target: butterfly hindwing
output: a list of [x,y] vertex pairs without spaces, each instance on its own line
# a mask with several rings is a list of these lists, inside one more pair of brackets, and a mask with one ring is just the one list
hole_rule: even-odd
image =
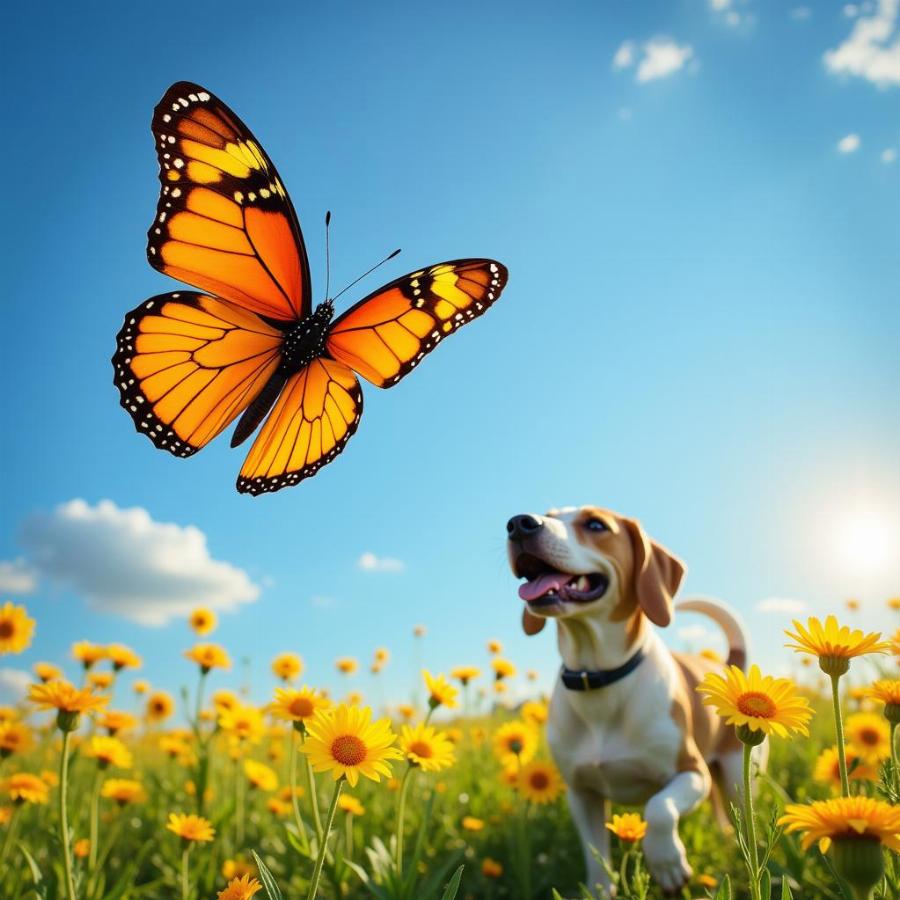
[[296,213],[273,164],[247,127],[224,103],[199,85],[181,81],[171,86],[155,109],[152,124],[160,168],[161,191],[156,217],[148,232],[147,256],[152,266],[181,281],[214,294],[261,315],[280,320],[299,319],[308,314],[312,300],[308,260]]
[[319,357],[289,378],[256,438],[241,469],[237,482],[238,492],[256,494],[276,491],[310,477],[339,454],[357,428],[362,412],[363,400],[359,382],[351,370],[341,362]]
[[230,302],[196,292],[186,291],[154,296],[126,315],[112,360],[121,404],[133,419],[137,430],[146,434],[156,446],[180,457],[190,456],[218,435],[247,407],[275,373],[281,361],[282,332],[253,313]]
[[377,386],[387,388],[399,382],[445,337],[486,311],[500,295],[507,281],[507,270],[501,263],[486,259],[468,259],[442,263],[401,277],[365,298],[339,317],[331,329],[326,344],[329,353]]

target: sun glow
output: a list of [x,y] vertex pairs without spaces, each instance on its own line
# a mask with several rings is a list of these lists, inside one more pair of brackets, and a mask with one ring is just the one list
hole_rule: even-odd
[[842,565],[852,574],[877,576],[884,573],[887,568],[900,560],[900,527],[895,516],[891,516],[887,510],[872,506],[858,505],[847,511],[843,518],[843,527],[833,532],[836,553]]

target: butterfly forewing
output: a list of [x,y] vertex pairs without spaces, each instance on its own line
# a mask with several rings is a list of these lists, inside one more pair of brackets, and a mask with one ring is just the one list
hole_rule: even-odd
[[326,345],[329,353],[377,386],[387,388],[397,383],[447,336],[485,312],[498,298],[507,281],[507,270],[498,262],[486,259],[469,259],[442,263],[404,276],[380,289],[358,303],[341,316],[332,327]]
[[177,279],[214,294],[261,315],[286,321],[305,317],[311,308],[311,290],[308,260],[296,214],[277,171],[248,128],[224,103],[199,85],[181,81],[171,86],[155,109],[152,124],[160,168],[161,192],[155,220],[148,232],[148,258],[152,266]]

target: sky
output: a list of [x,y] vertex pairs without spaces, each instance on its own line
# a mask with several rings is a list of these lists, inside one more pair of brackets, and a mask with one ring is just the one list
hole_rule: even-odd
[[[499,638],[510,658],[550,688],[559,663],[552,628],[531,639],[519,632],[521,604],[505,559],[505,522],[516,513],[591,502],[634,517],[689,565],[682,594],[719,597],[739,612],[751,632],[751,657],[773,672],[787,666],[781,631],[792,616],[833,612],[876,630],[898,627],[884,601],[900,594],[900,252],[900,17],[897,0],[853,5],[726,0],[520,3],[458,3],[452,17],[428,4],[298,3],[164,3],[20,4],[6,13],[1,66],[8,138],[3,144],[5,254],[0,599],[24,603],[39,624],[31,649],[0,661],[0,691],[15,697],[38,659],[74,668],[67,654],[74,639],[127,642],[146,658],[141,676],[174,693],[192,678],[186,612],[202,602],[221,614],[215,638],[231,651],[236,669],[214,677],[214,686],[246,686],[257,701],[271,692],[270,658],[285,649],[301,653],[310,684],[362,690],[372,702],[407,700],[419,666],[487,665],[486,639]],[[146,265],[145,238],[158,193],[150,113],[170,82],[195,80],[223,98],[249,125],[277,165],[303,223],[317,300],[324,290],[324,212],[332,209],[332,284],[342,286],[398,245],[403,253],[342,298],[348,305],[392,277],[445,259],[488,255],[508,265],[510,280],[500,302],[389,393],[365,384],[365,415],[343,455],[301,486],[257,498],[236,494],[234,480],[244,456],[223,437],[188,461],[156,451],[119,408],[110,360],[125,311],[177,284]],[[664,634],[674,647],[718,646],[714,626],[684,614]],[[358,656],[364,672],[342,683],[333,668],[339,655]],[[366,668],[379,645],[393,654],[376,687]]]

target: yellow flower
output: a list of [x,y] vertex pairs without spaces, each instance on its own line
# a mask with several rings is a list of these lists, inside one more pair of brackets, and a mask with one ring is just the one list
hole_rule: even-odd
[[171,716],[174,710],[174,702],[168,693],[161,691],[157,691],[150,695],[147,701],[145,709],[145,715],[148,720],[152,722],[162,722]]
[[416,715],[416,708],[410,704],[402,703],[397,706],[397,710],[402,718],[406,721],[412,721]]
[[784,738],[792,730],[808,736],[806,725],[813,714],[807,700],[799,695],[793,682],[788,679],[761,675],[759,668],[754,664],[747,676],[738,666],[728,666],[723,675],[713,672],[708,672],[697,689],[704,696],[703,704],[714,706],[718,714],[725,719],[727,724],[747,727],[753,732],[761,731],[766,735],[775,734]]
[[15,722],[1,722],[0,727],[0,758],[6,758],[15,753],[19,753],[27,749],[31,742],[31,729],[23,723]]
[[443,675],[433,676],[426,669],[422,672],[429,694],[429,705],[433,708],[440,706],[444,706],[448,708],[454,708],[458,707],[457,698],[459,690],[450,684]]
[[86,838],[78,839],[73,843],[72,848],[74,856],[81,859],[87,858],[90,852],[90,840]]
[[62,679],[64,674],[61,668],[54,664],[46,662],[38,662],[33,665],[33,670],[37,678],[42,682]]
[[130,648],[122,644],[111,644],[106,649],[107,657],[111,660],[114,670],[117,672],[127,668],[136,669],[141,667],[142,663],[141,657]]
[[382,666],[388,662],[390,658],[390,652],[385,648],[381,647],[376,649],[374,653],[374,661],[377,665]]
[[10,706],[0,706],[0,724],[2,724],[16,720],[19,715],[18,711],[14,708]]
[[73,644],[71,650],[72,655],[75,660],[81,662],[84,669],[89,669],[98,662],[102,660],[106,657],[106,650],[103,646],[97,645],[87,641],[81,641]]
[[357,798],[343,792],[338,799],[338,808],[352,816],[360,816],[364,814],[365,809]]
[[458,666],[450,670],[451,677],[459,681],[465,686],[472,680],[480,676],[480,669],[473,666]]
[[111,687],[114,681],[114,673],[110,672],[90,672],[88,675],[88,682],[91,686],[99,691],[105,690]]
[[564,783],[556,767],[551,763],[539,761],[533,761],[523,766],[517,777],[516,784],[520,792],[526,799],[539,804],[549,804],[556,800],[564,788]]
[[415,726],[404,725],[401,731],[400,746],[410,763],[428,772],[436,772],[452,766],[455,761],[455,753],[453,745],[443,733],[437,731],[435,727],[420,723]]
[[336,668],[343,674],[352,675],[358,670],[358,661],[352,657],[340,657],[335,662]]
[[28,617],[26,608],[22,606],[17,606],[8,600],[0,609],[0,655],[12,653],[21,653],[31,645],[36,621]]
[[133,686],[132,686],[134,693],[140,696],[146,694],[150,689],[150,683],[145,680],[141,679],[134,681]]
[[202,636],[210,633],[217,627],[217,616],[211,609],[200,607],[192,611],[188,619],[188,623],[191,629],[198,635]]
[[271,792],[277,789],[278,785],[278,776],[272,769],[264,764],[251,759],[245,759],[243,765],[245,774],[252,787],[265,792]]
[[302,673],[304,667],[302,660],[297,654],[286,652],[275,657],[272,662],[272,670],[276,677],[286,682],[292,681]]
[[119,739],[106,736],[93,736],[90,740],[88,748],[85,752],[88,757],[96,759],[101,769],[110,766],[125,769],[131,768],[132,762],[131,753]]
[[272,714],[277,718],[289,721],[305,723],[315,716],[317,712],[329,708],[331,704],[328,698],[314,690],[307,687],[302,687],[298,689],[280,688],[275,689],[275,699],[269,708]]
[[716,664],[723,664],[724,660],[721,655],[715,649],[709,648],[700,649],[699,656]]
[[257,876],[257,869],[254,864],[240,857],[232,859],[226,859],[223,863],[221,871],[224,878],[228,880],[236,878],[240,878],[246,875]]
[[121,807],[134,803],[144,802],[147,798],[145,790],[138,781],[126,779],[106,779],[103,784],[101,790],[101,797],[114,800]]
[[546,723],[549,715],[549,709],[546,703],[542,702],[530,701],[523,704],[521,708],[522,717],[526,720],[536,725],[541,725]]
[[493,737],[493,747],[495,754],[503,766],[521,765],[529,762],[534,755],[537,748],[537,736],[534,727],[523,721],[513,721],[504,724],[498,728]]
[[706,873],[702,873],[697,876],[697,882],[702,886],[711,889],[715,888],[717,886],[718,882],[716,878]]
[[466,816],[461,820],[461,824],[464,830],[476,832],[483,830],[485,824],[483,820],[470,816]]
[[[822,751],[814,764],[813,776],[814,780],[830,785],[839,791],[841,786],[839,764],[839,758],[836,745]],[[851,780],[873,780],[877,778],[877,774],[874,769],[863,762],[860,754],[852,745],[845,745],[845,755],[848,775]]]
[[207,673],[214,668],[231,669],[231,661],[226,651],[218,645],[210,643],[199,643],[184,653],[185,657],[199,665],[203,673]]
[[874,713],[861,712],[848,716],[845,723],[845,732],[848,740],[858,751],[863,760],[870,764],[876,764],[890,756],[890,727],[887,721],[881,716]]
[[241,741],[248,741],[252,743],[259,743],[265,728],[262,714],[256,707],[242,705],[229,710],[223,710],[219,717],[218,722],[221,729]]
[[487,649],[490,654],[494,655],[502,653],[503,649],[502,643],[498,640],[492,639],[487,642]]
[[362,705],[363,699],[363,694],[358,691],[349,691],[344,701],[347,705],[356,706]]
[[54,787],[58,785],[59,781],[59,777],[55,771],[47,770],[41,770],[40,775],[41,779],[50,787]]
[[181,837],[184,841],[193,842],[209,842],[213,840],[215,831],[210,822],[205,818],[192,814],[186,814],[170,813],[166,828]]
[[845,604],[847,609],[852,612],[858,611],[860,608],[860,604],[859,599],[851,598],[846,600]]
[[491,666],[494,672],[495,680],[499,681],[505,678],[510,678],[515,676],[516,672],[516,668],[514,664],[507,660],[498,656],[491,661]]
[[42,710],[56,708],[59,712],[70,714],[90,713],[107,704],[109,698],[96,695],[89,689],[80,689],[75,687],[67,681],[57,680],[45,684],[31,685],[29,689],[29,700]]
[[420,638],[425,636],[427,632],[426,626],[419,624],[414,626],[413,631],[414,637]]
[[309,735],[301,748],[307,755],[314,770],[318,772],[330,771],[335,781],[344,776],[352,787],[356,787],[360,774],[374,781],[379,781],[381,776],[390,776],[391,772],[388,761],[403,758],[400,750],[392,746],[396,740],[388,719],[381,719],[372,723],[370,709],[340,705],[331,712],[322,714],[311,721],[308,727]]
[[885,679],[876,681],[869,687],[864,689],[864,695],[869,698],[886,705],[900,706],[900,680],[894,679]]
[[647,829],[647,824],[638,813],[627,813],[622,815],[613,815],[612,823],[606,823],[605,827],[616,835],[620,840],[631,843],[637,842],[645,836]]
[[864,634],[860,629],[851,630],[848,626],[840,627],[834,615],[828,615],[824,626],[817,618],[810,617],[806,628],[797,620],[792,621],[796,632],[785,631],[786,635],[795,642],[784,645],[799,652],[818,657],[820,661],[825,660],[848,660],[853,657],[873,653],[887,652],[890,648],[889,643],[880,641],[881,633]]
[[270,797],[266,804],[268,811],[277,816],[282,817],[289,815],[292,811],[292,804],[276,797]]
[[15,804],[28,803],[44,804],[48,802],[49,789],[47,784],[39,777],[30,773],[16,773],[9,777],[3,784],[4,790]]
[[498,878],[502,876],[504,870],[501,863],[487,856],[482,862],[481,869],[483,876],[490,878]]
[[129,713],[121,711],[109,710],[102,714],[99,720],[98,724],[103,728],[112,736],[116,735],[118,732],[132,730],[137,726],[138,722],[137,718]]
[[233,709],[242,704],[237,694],[230,690],[226,689],[219,689],[212,694],[212,701],[217,713]]
[[885,802],[862,796],[836,798],[807,804],[788,804],[785,808],[785,813],[778,821],[778,825],[784,825],[787,832],[803,831],[801,846],[805,851],[817,840],[822,852],[826,852],[832,840],[867,838],[879,841],[894,852],[900,852],[900,806],[892,806]]
[[224,890],[219,892],[217,896],[218,900],[250,900],[256,893],[262,889],[261,883],[247,873],[244,877],[232,879]]

